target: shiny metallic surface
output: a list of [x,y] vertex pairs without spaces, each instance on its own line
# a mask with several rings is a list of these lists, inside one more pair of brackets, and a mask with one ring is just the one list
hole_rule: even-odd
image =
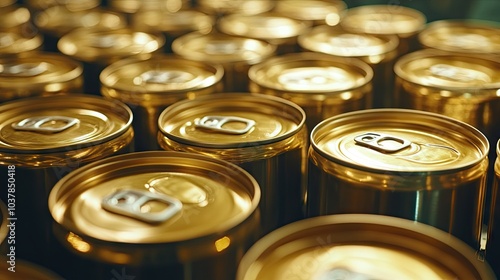
[[496,148],[496,156],[494,162],[494,178],[491,196],[490,214],[488,226],[488,231],[486,249],[486,259],[491,265],[497,275],[500,275],[500,140],[498,140]]
[[291,0],[283,0],[279,1],[276,1],[273,11],[277,12],[292,18],[299,20],[312,22],[313,26],[322,25],[334,26],[338,25],[347,9],[347,5],[344,1],[336,0],[313,0],[309,1]]
[[142,0],[108,0],[108,6],[113,10],[123,13],[130,14],[134,14],[143,11],[148,11],[157,10],[165,12],[174,12],[178,11],[182,9],[188,9],[191,5],[190,0],[150,0],[146,1]]
[[283,227],[260,239],[245,255],[238,268],[237,280],[334,279],[433,279],[437,280],[448,279],[479,279],[483,280],[496,279],[490,266],[476,259],[474,250],[458,239],[450,236],[447,233],[427,225],[399,218],[378,215],[362,214],[340,214],[307,219]]
[[30,32],[23,32],[21,33],[9,31],[10,32],[4,32],[0,31],[0,57],[7,57],[20,56],[36,51],[40,51],[42,48],[43,40],[43,36],[35,30],[31,30]]
[[214,15],[224,15],[233,14],[250,15],[254,15],[263,13],[271,11],[275,5],[275,1],[265,0],[234,0],[230,1],[222,0],[196,0],[197,5],[201,10]]
[[348,213],[380,214],[404,218],[428,224],[453,234],[474,248],[479,249],[486,188],[486,174],[488,163],[489,144],[484,134],[466,123],[437,114],[416,110],[394,109],[372,109],[347,113],[327,119],[314,128],[311,134],[311,144],[309,152],[308,216]]

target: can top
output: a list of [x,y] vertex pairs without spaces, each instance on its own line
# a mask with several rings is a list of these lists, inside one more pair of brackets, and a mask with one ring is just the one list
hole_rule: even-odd
[[5,11],[2,11],[0,18],[0,26],[3,30],[7,30],[11,28],[15,28],[20,26],[29,22],[31,18],[31,13],[27,8],[13,4],[14,5],[9,5],[5,7]]
[[[452,89],[456,90],[461,89],[471,91],[471,88],[476,89],[496,89],[500,88],[500,59],[486,55],[476,54],[462,54],[430,49],[425,49],[405,55],[398,60],[394,66],[394,70],[397,76],[407,81],[420,85],[428,87],[436,87],[442,89]],[[470,93],[473,94],[482,94],[478,90]],[[498,96],[498,92],[492,93]]]
[[0,32],[0,56],[5,55],[18,54],[39,49],[43,43],[43,36],[39,33],[27,34],[16,32]]
[[344,165],[375,172],[384,172],[388,171],[400,173],[454,171],[476,165],[487,157],[489,149],[488,139],[477,129],[463,122],[438,114],[416,110],[402,109],[367,109],[343,114],[324,120],[315,127],[311,133],[311,144],[315,151],[330,160]]
[[224,64],[229,63],[244,62],[250,65],[258,63],[275,54],[276,50],[276,46],[266,41],[229,35],[218,33],[212,33],[206,34],[198,32],[194,32],[180,37],[172,42],[172,48],[173,52],[185,58],[200,61],[208,61],[214,63],[220,63]]
[[79,94],[57,95],[26,98],[8,102],[0,105],[0,151],[12,154],[23,154],[44,153],[66,151],[82,148],[103,143],[117,137],[125,132],[131,126],[132,114],[129,108],[123,103],[105,99],[101,97]]
[[292,0],[284,0],[280,1],[277,1],[274,10],[277,12],[295,19],[301,20],[316,21],[320,24],[326,24],[330,26],[335,26],[340,22],[342,15],[347,8],[347,6],[344,1],[336,0],[333,1],[329,0],[314,0],[310,1]]
[[193,31],[208,32],[211,30],[215,22],[214,18],[202,12],[192,9],[187,10],[181,10],[174,12],[167,12],[163,10],[149,10],[139,11],[136,13],[132,14],[132,24],[135,28],[159,32],[165,32],[174,34],[179,33],[184,33]]
[[460,240],[431,226],[396,217],[368,214],[339,214],[310,218],[287,225],[272,232],[256,242],[244,256],[239,265],[236,279],[240,280],[331,279],[461,279],[494,279],[493,271],[486,263],[477,261],[473,250]]
[[180,101],[170,106],[162,112],[158,120],[159,129],[163,135],[180,143],[201,147],[216,148],[236,148],[253,147],[270,143],[274,143],[290,137],[295,134],[305,125],[305,112],[297,105],[284,99],[261,94],[231,93],[223,93],[221,94],[213,94],[196,98],[191,100]]
[[500,25],[497,23],[484,21],[470,20],[442,20],[429,23],[424,30],[421,31],[418,36],[419,41],[424,47],[456,52],[487,53],[493,53],[500,54]]
[[74,58],[80,61],[101,63],[108,64],[126,57],[135,56],[150,56],[152,53],[159,52],[165,43],[165,38],[162,34],[142,32],[127,28],[113,29],[91,28],[78,28],[63,36],[58,42],[58,49],[64,54]]
[[337,94],[363,86],[371,82],[373,75],[373,70],[368,64],[356,58],[351,58],[337,57],[320,53],[306,52],[286,54],[278,57],[271,58],[250,68],[248,74],[250,80],[255,83],[265,87],[281,91],[294,92],[317,94]]
[[202,10],[207,12],[211,14],[229,14],[252,15],[267,12],[273,9],[274,5],[274,1],[250,0],[234,0],[230,1],[224,0],[197,0],[197,4]]
[[293,19],[277,13],[268,12],[270,13],[265,13],[253,15],[231,14],[221,17],[218,23],[218,26],[221,32],[231,35],[241,36],[258,39],[267,40],[275,40],[294,38],[307,31],[312,25],[310,22]]
[[235,165],[211,157],[194,154],[177,152],[156,151],[152,152],[136,152],[107,158],[87,165],[67,175],[55,185],[49,196],[49,208],[55,221],[66,230],[84,238],[89,237],[100,241],[135,244],[181,243],[190,240],[212,236],[223,235],[246,220],[257,209],[260,199],[260,190],[256,181],[247,172]]
[[310,51],[319,52],[337,56],[348,57],[368,58],[364,60],[370,64],[375,64],[385,60],[383,55],[391,53],[397,53],[397,48],[399,44],[399,38],[395,35],[388,35],[361,33],[354,33],[346,31],[340,27],[322,26],[316,26],[309,32],[299,36],[298,42],[301,47]]
[[423,13],[415,9],[399,5],[367,5],[348,9],[341,21],[340,25],[347,30],[359,33],[382,34],[393,34],[405,38],[416,34],[425,28],[426,21],[427,19]]

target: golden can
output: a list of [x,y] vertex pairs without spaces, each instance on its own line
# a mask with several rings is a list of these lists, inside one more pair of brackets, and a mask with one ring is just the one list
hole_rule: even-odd
[[478,261],[473,250],[460,240],[431,226],[394,217],[366,214],[340,214],[306,219],[281,228],[259,240],[245,255],[238,268],[236,280],[303,280],[316,279],[320,280],[333,279],[406,279],[423,280],[463,279],[492,280],[496,279],[491,267],[486,263]]
[[201,10],[209,14],[216,15],[240,14],[243,15],[254,15],[263,13],[271,11],[275,5],[275,1],[269,0],[234,0],[230,1],[224,0],[193,0],[196,2],[196,6]]
[[16,257],[40,264],[54,270],[58,268],[59,263],[51,257],[55,250],[50,227],[51,219],[47,204],[48,194],[56,182],[71,171],[91,162],[116,154],[132,151],[133,131],[131,127],[132,113],[125,104],[101,97],[78,94],[27,98],[8,102],[0,105],[0,179],[11,184],[0,196],[4,202],[15,196],[16,240]]
[[427,19],[423,13],[415,9],[399,5],[367,5],[348,9],[341,21],[340,24],[344,29],[350,32],[361,33],[389,35],[396,35],[400,38],[400,43],[398,47],[399,56],[412,52],[420,48],[418,41],[418,34],[425,28]]
[[307,21],[297,20],[281,14],[273,12],[253,15],[233,14],[222,16],[217,23],[216,27],[223,33],[230,35],[250,38],[264,40],[276,45],[278,54],[292,53],[299,50],[297,40],[298,36],[309,31],[313,23]]
[[158,117],[165,108],[182,99],[191,99],[223,90],[222,79],[224,75],[224,70],[223,66],[201,62],[193,61],[165,54],[166,55],[157,55],[147,60],[125,59],[112,64],[102,71],[100,78],[102,85],[102,95],[122,101],[131,107],[134,114],[133,126],[137,135],[135,146],[135,151],[154,150],[159,150],[157,139],[158,127]]
[[266,41],[223,34],[221,33],[212,33],[206,34],[199,32],[194,32],[180,37],[173,42],[172,49],[174,53],[186,59],[209,62],[215,64],[221,64],[224,68],[224,91],[229,92],[248,92],[248,72],[251,66],[264,61],[276,54],[276,46]]
[[330,118],[317,125],[311,133],[311,144],[309,149],[308,216],[348,213],[380,214],[399,217],[425,223],[443,230],[461,239],[475,249],[479,249],[483,217],[488,163],[489,144],[484,134],[466,123],[438,114],[416,110],[398,109],[371,109],[347,113]]
[[132,57],[143,60],[149,59],[156,53],[161,53],[165,42],[164,36],[160,33],[153,33],[138,31],[134,29],[127,28],[115,29],[89,28],[80,28],[70,32],[62,37],[58,42],[58,48],[60,52],[84,64],[84,92],[89,94],[100,95],[100,81],[99,76],[103,69],[113,63],[126,58]]
[[166,150],[202,154],[228,161],[238,165],[250,173],[258,182],[262,190],[260,209],[264,234],[278,227],[302,218],[304,214],[304,198],[306,177],[307,130],[305,126],[305,113],[300,107],[281,98],[257,94],[241,93],[221,93],[177,102],[163,111],[158,120],[159,129],[158,140],[161,147]]
[[334,57],[330,55],[310,52],[303,52],[283,55],[271,58],[250,68],[248,73],[250,82],[249,87],[251,92],[260,93],[282,97],[295,103],[302,107],[307,115],[307,126],[310,131],[316,124],[329,117],[342,113],[357,110],[370,108],[372,101],[372,84],[373,70],[367,63],[355,58]]
[[493,22],[470,20],[440,20],[429,23],[419,34],[418,38],[420,45],[425,48],[429,48],[441,50],[449,52],[478,53],[488,53],[494,55],[500,55],[500,24]]
[[78,11],[87,10],[98,7],[101,4],[101,0],[86,0],[88,1],[70,0],[23,0],[24,5],[31,11],[34,13],[38,13],[55,6],[63,6],[67,8],[71,11]]
[[25,7],[15,4],[12,4],[4,6],[0,6],[0,30],[4,31],[6,30],[10,31],[14,31],[20,34],[27,25],[28,27],[32,19],[30,11]]
[[276,1],[274,11],[298,20],[312,22],[313,26],[323,25],[334,26],[338,25],[347,9],[347,6],[345,2],[340,0],[317,0],[311,1],[289,0]]
[[392,107],[394,96],[393,92],[394,80],[393,68],[398,52],[399,38],[395,35],[386,35],[348,32],[338,26],[334,27],[328,26],[317,26],[307,33],[299,36],[298,41],[300,47],[306,51],[324,53],[331,55],[340,57],[357,58],[362,60],[373,68],[373,95],[371,107],[377,108],[382,107]]
[[0,58],[0,104],[6,101],[22,98],[63,93],[70,93],[81,92],[83,85],[83,66],[78,62],[61,54],[45,52],[32,52],[28,54],[20,57],[4,57]]
[[10,31],[4,32],[0,31],[0,57],[15,57],[22,56],[26,54],[30,54],[32,52],[39,51],[42,49],[43,41],[43,36],[35,30],[29,30],[31,31],[21,33]]
[[500,275],[500,137],[496,146],[496,154],[494,168],[494,178],[491,198],[490,213],[488,225],[488,231],[486,249],[486,259],[491,265],[497,275]]
[[243,254],[258,238],[260,189],[258,183],[244,170],[228,162],[201,155],[161,151],[131,153],[97,161],[71,173],[58,182],[50,194],[49,205],[54,221],[54,231],[58,239],[70,253],[64,262],[71,268],[67,275],[68,279],[105,279],[113,277],[116,273],[140,279],[211,279],[234,280],[237,265]]
[[16,259],[15,261],[11,261],[9,258],[2,255],[0,258],[0,279],[21,279],[44,280],[64,280],[61,276],[50,270],[34,263],[23,260]]
[[146,1],[142,0],[130,0],[126,1],[120,0],[107,0],[107,6],[111,9],[118,12],[131,15],[143,11],[157,10],[161,10],[167,12],[173,12],[178,11],[183,9],[187,9],[191,7],[191,0],[150,0]]

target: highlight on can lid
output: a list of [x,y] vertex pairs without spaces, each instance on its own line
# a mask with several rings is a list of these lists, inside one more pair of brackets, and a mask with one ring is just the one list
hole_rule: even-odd
[[9,31],[7,32],[0,31],[0,57],[7,56],[15,56],[21,55],[24,53],[41,49],[43,42],[43,38],[41,34],[34,30],[31,33],[21,32],[22,33]]
[[214,17],[194,9],[184,9],[176,11],[166,11],[162,9],[158,9],[154,10],[141,10],[131,15],[131,25],[139,30],[143,30],[168,33],[173,35],[178,34],[183,34],[196,31],[207,33],[211,31],[215,21]]
[[281,1],[276,1],[274,11],[298,20],[309,21],[313,22],[313,25],[322,25],[335,26],[340,22],[347,8],[346,2],[339,0],[315,0],[311,1],[289,0],[283,0]]
[[478,261],[473,250],[461,241],[433,227],[394,217],[364,214],[340,214],[306,219],[285,226],[267,235],[254,244],[244,256],[238,268],[237,280],[334,279],[456,279],[495,279],[493,272],[488,264]]

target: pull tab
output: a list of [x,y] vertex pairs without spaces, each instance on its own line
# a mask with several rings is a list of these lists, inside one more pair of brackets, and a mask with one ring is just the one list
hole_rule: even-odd
[[6,64],[0,64],[0,74],[14,76],[26,77],[35,76],[39,75],[48,70],[48,67],[46,63],[22,63],[20,64],[14,64],[10,65]]
[[410,146],[411,142],[407,140],[393,136],[376,133],[369,132],[358,136],[354,139],[356,143],[373,149],[385,153],[391,153],[399,151]]
[[[166,221],[172,217],[182,209],[182,204],[178,199],[159,193],[153,193],[149,191],[135,190],[119,190],[103,198],[101,202],[101,207],[110,212],[130,217],[142,221],[150,223],[158,223]],[[153,213],[142,211],[142,207],[151,201],[155,201],[163,203],[167,206],[163,211]]]
[[[48,133],[55,133],[60,132],[67,129],[72,126],[79,123],[79,120],[75,118],[62,116],[41,116],[39,117],[35,117],[27,118],[17,123],[12,124],[12,127],[16,130],[30,131]],[[61,126],[54,126],[55,122],[61,122],[65,124]],[[52,124],[52,126],[46,126],[47,123]]]
[[[195,126],[221,132],[232,134],[244,134],[250,131],[250,130],[256,123],[255,121],[248,119],[240,117],[228,116],[206,116],[196,122]],[[223,128],[224,125],[231,122],[235,122],[242,123],[246,126],[241,129],[227,128]]]

